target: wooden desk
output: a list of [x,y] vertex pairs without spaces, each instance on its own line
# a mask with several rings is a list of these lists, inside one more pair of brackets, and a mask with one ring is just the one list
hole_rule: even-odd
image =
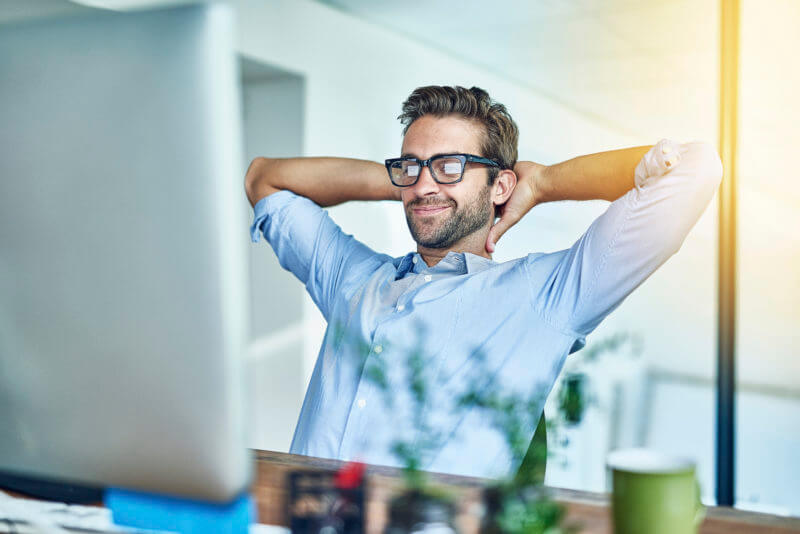
[[[255,451],[256,471],[252,492],[256,501],[260,523],[285,525],[286,474],[293,469],[338,469],[343,462],[264,451]],[[709,507],[700,534],[777,534],[800,533],[800,519],[748,512],[722,507]],[[569,522],[582,525],[581,532],[585,534],[612,534],[608,495],[570,490],[553,489],[555,498],[567,507]],[[392,494],[403,487],[397,469],[369,466],[367,473],[367,499],[368,534],[381,534],[386,520],[387,512],[386,503]],[[485,482],[480,479],[447,475],[432,475],[433,481],[449,487],[461,497],[459,514],[457,521],[462,534],[476,534],[478,529],[481,490]]]

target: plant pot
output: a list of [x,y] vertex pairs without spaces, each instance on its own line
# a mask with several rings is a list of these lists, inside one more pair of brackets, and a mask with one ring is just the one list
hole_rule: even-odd
[[559,527],[564,517],[565,510],[561,505],[551,500],[545,487],[540,485],[518,486],[511,484],[487,487],[484,491],[484,500],[485,512],[479,529],[480,534],[537,534],[571,532],[570,528]]
[[452,501],[440,496],[427,494],[416,490],[412,490],[403,493],[392,499],[389,505],[389,520],[384,534],[458,534],[455,525],[455,507]]

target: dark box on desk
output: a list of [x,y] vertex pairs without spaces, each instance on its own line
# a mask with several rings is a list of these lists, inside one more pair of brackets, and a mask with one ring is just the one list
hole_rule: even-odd
[[337,484],[337,471],[303,471],[289,472],[289,494],[287,504],[287,515],[289,519],[289,525],[293,534],[363,534],[365,522],[364,478],[360,479],[359,486],[344,488]]

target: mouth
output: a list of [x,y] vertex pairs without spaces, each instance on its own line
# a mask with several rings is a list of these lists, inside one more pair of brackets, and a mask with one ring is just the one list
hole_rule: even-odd
[[428,205],[424,206],[419,206],[412,209],[415,215],[424,217],[427,216],[432,216],[440,213],[446,211],[444,210],[450,209],[450,205]]

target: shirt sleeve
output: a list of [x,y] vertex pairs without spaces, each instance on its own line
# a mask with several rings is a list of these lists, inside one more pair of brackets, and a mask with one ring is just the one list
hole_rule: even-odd
[[671,256],[678,251],[688,233],[707,207],[721,181],[722,169],[719,157],[711,145],[704,143],[681,144],[663,139],[646,153],[635,169],[635,188],[610,204],[608,208],[569,249],[550,254],[533,254],[528,256],[526,264],[531,281],[538,281],[534,286],[534,306],[546,321],[574,335],[577,339],[573,351],[584,345],[586,336],[634,290]]
[[254,207],[254,221],[250,229],[252,241],[257,242],[261,233],[273,249],[282,267],[291,272],[302,282],[325,318],[329,320],[334,298],[347,284],[349,280],[365,279],[368,271],[377,268],[384,256],[375,252],[346,233],[332,220],[326,211],[309,199],[295,194],[290,191],[284,190],[272,194],[260,200]]

